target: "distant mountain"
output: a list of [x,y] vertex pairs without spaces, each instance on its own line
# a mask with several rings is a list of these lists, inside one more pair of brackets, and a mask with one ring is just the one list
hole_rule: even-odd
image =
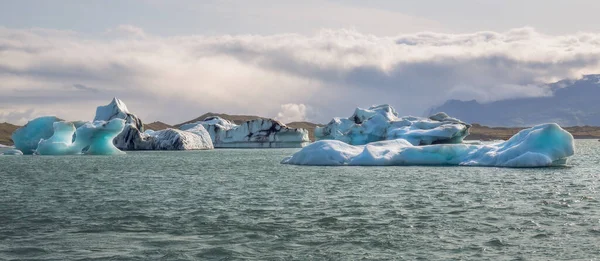
[[17,129],[21,127],[19,126],[4,122],[5,123],[0,123],[0,144],[5,145],[13,145],[13,142],[11,138],[12,133]]
[[173,128],[174,127],[170,125],[159,121],[157,121],[147,124],[145,124],[143,125],[145,130],[149,130],[148,129],[156,131],[159,130],[161,130],[169,128]]
[[429,114],[444,112],[451,116],[470,123],[478,123],[482,125],[498,127],[527,126],[550,122],[555,122],[562,126],[600,126],[600,75],[587,75],[579,80],[565,80],[547,85],[554,94],[548,97],[525,98],[504,100],[488,103],[480,103],[475,100],[468,101],[450,100],[439,107],[432,109]]

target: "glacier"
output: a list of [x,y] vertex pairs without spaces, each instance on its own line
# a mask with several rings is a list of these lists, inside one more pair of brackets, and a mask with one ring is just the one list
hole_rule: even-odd
[[424,118],[409,116],[400,118],[394,108],[384,103],[383,105],[373,106],[367,109],[357,108],[352,116],[348,118],[333,118],[326,126],[315,128],[315,138],[318,140],[338,140],[353,145],[363,145],[372,142],[387,140],[403,139],[414,145],[423,145],[452,143],[461,143],[465,137],[469,134],[470,125],[459,120],[448,116],[444,113],[438,113],[428,118]]
[[374,142],[363,145],[353,145],[337,140],[322,140],[309,145],[283,160],[281,164],[341,166],[346,165],[353,166],[430,165],[492,166],[499,167],[544,167],[562,165],[566,164],[567,158],[574,154],[574,140],[572,135],[556,124],[550,123],[535,126],[521,131],[506,141],[497,143],[477,145],[473,144],[442,144],[417,146],[405,139],[397,139]]
[[195,132],[191,132],[174,129],[169,129],[158,131],[152,131],[144,132],[143,122],[135,115],[130,113],[125,103],[118,98],[114,98],[108,105],[97,107],[94,120],[108,121],[114,119],[121,119],[125,121],[125,126],[122,132],[113,141],[116,147],[122,150],[200,150],[213,149],[214,147],[207,131],[203,130],[203,126],[196,127]]
[[269,119],[257,119],[245,122],[239,125],[217,116],[212,116],[198,122],[185,124],[179,127],[181,130],[193,132],[200,127],[207,130],[210,137],[215,148],[301,148],[309,143],[308,131],[304,129],[299,129],[289,128],[284,124],[275,120]]
[[108,122],[102,121],[87,122],[78,128],[71,122],[53,122],[54,134],[50,138],[41,140],[34,154],[43,155],[75,155],[84,153],[90,155],[106,155],[125,154],[113,145],[112,140],[124,129],[125,121],[120,119],[114,119]]

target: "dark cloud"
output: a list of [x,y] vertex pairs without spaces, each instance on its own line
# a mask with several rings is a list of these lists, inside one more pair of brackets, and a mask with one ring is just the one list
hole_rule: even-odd
[[73,84],[72,86],[76,89],[78,90],[90,92],[94,93],[98,93],[99,91],[98,89],[92,88],[82,84]]

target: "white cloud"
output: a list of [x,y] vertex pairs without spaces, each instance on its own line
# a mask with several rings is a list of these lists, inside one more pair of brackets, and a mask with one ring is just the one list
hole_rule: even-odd
[[124,24],[116,27],[117,28],[107,30],[108,35],[109,34],[113,34],[117,36],[134,37],[144,38],[147,36],[146,35],[145,31],[141,28],[132,25]]
[[24,125],[29,120],[36,117],[35,111],[32,109],[27,109],[29,110],[22,111],[18,110],[12,111],[8,111],[4,112],[0,111],[0,123],[4,122],[8,122],[10,123]]
[[[543,96],[549,94],[543,83],[600,72],[600,34],[585,33],[557,36],[545,35],[527,27],[502,33],[480,32],[469,34],[422,33],[385,37],[362,34],[352,30],[324,30],[313,36],[283,34],[266,36],[240,35],[161,37],[147,34],[132,27],[131,33],[142,37],[114,35],[105,40],[72,32],[39,29],[21,30],[0,28],[0,113],[36,108],[36,113],[53,114],[68,119],[91,119],[97,105],[105,104],[114,96],[122,98],[131,110],[147,121],[161,120],[170,123],[179,123],[209,111],[231,113],[257,114],[270,117],[279,116],[292,119],[280,104],[295,104],[312,108],[316,114],[310,119],[326,123],[332,116],[344,116],[355,107],[386,103],[395,106],[401,114],[421,114],[430,107],[451,98],[484,101],[527,96]],[[90,87],[96,91],[83,91],[74,85]]]
[[285,104],[281,105],[281,109],[278,113],[276,119],[284,123],[287,123],[301,121],[306,121],[307,119],[307,106],[303,104],[298,104],[288,103],[290,104]]

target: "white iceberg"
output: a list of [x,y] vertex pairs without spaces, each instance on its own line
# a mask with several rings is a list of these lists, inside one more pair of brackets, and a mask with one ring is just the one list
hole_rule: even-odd
[[352,116],[348,118],[335,118],[325,126],[315,128],[315,138],[318,140],[338,140],[353,145],[363,145],[372,142],[387,140],[402,139],[406,140],[414,145],[423,145],[453,143],[461,143],[465,137],[469,134],[470,125],[454,118],[450,117],[444,113],[439,113],[428,118],[424,118],[408,116],[400,118],[394,108],[386,104],[374,106],[367,109],[357,108]]
[[333,140],[325,140],[316,142],[308,146],[291,156],[284,159],[282,164],[309,165],[328,165],[332,166],[353,165],[365,166],[410,165],[454,165],[477,166],[516,167],[545,167],[565,164],[568,157],[574,155],[574,143],[573,136],[556,124],[543,124],[519,132],[507,141],[485,145],[457,144],[445,144],[416,146],[404,139],[389,140],[370,143],[366,145],[351,145],[341,141]]
[[152,148],[152,142],[147,135],[144,135],[143,130],[143,123],[135,114],[130,113],[124,102],[114,97],[113,100],[107,105],[97,107],[94,121],[109,121],[113,119],[120,119],[125,120],[125,126],[123,130],[113,141],[116,147],[122,150],[148,150]]
[[308,130],[289,128],[284,124],[272,119],[259,119],[248,121],[240,125],[235,124],[225,119],[216,116],[207,118],[203,121],[183,125],[179,128],[185,131],[196,132],[197,128],[202,127],[207,130],[210,135],[214,147],[219,148],[299,148],[309,144]]
[[122,132],[113,141],[116,147],[122,150],[195,150],[214,149],[211,140],[207,131],[199,129],[204,127],[200,126],[194,133],[172,129],[168,129],[159,131],[150,131],[144,132],[143,122],[135,115],[130,113],[125,103],[115,97],[108,105],[97,107],[96,114],[94,120],[108,121],[114,119],[121,119],[125,121],[125,126]]
[[125,154],[113,145],[113,139],[124,129],[125,121],[121,119],[114,119],[108,122],[100,121],[88,122],[76,129],[74,124],[70,122],[57,122],[53,123],[54,133],[49,139],[42,139],[39,143],[35,153],[41,155],[73,155],[85,153],[91,155],[104,155]]
[[46,116],[44,117],[40,117],[30,121],[24,126],[14,131],[11,137],[14,143],[15,148],[20,151],[24,154],[33,154],[37,148],[40,140],[50,138],[54,133],[53,123],[63,121],[57,117],[51,116]]
[[14,149],[8,149],[10,150],[3,151],[0,155],[11,155],[15,156],[19,155],[23,155],[23,154],[20,150]]
[[195,128],[194,131],[184,131],[170,128],[165,130],[155,131],[148,130],[144,133],[152,138],[152,150],[201,150],[214,148],[208,133],[201,125],[200,128]]

